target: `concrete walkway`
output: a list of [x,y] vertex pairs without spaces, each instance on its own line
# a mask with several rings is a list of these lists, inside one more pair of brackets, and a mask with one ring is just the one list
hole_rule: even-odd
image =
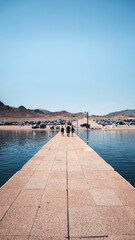
[[77,240],[108,240],[135,240],[135,193],[134,188],[130,185],[109,165],[77,136],[67,138],[61,136],[59,132],[55,137],[48,142],[41,150],[26,163],[22,169],[7,182],[0,190],[0,240],[49,240],[62,240],[66,239]]

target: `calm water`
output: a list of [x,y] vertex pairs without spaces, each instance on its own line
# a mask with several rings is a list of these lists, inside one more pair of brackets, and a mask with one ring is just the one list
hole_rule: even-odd
[[[38,150],[54,136],[58,132],[36,131],[0,131],[0,187],[27,162]],[[90,131],[89,134],[89,145],[104,159],[117,171],[135,187],[135,131]],[[81,131],[77,134],[86,142],[86,132]]]
[[0,186],[1,186],[20,169],[38,150],[54,136],[55,136],[57,132],[53,131],[49,132],[45,131],[0,131]]
[[[89,133],[89,145],[105,160],[130,183],[135,187],[135,131],[92,131],[90,132]],[[79,131],[78,136],[80,136],[86,143],[87,139],[87,132]]]

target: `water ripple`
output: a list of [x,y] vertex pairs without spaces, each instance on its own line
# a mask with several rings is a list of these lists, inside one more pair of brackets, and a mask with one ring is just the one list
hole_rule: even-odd
[[54,136],[57,132],[53,131],[52,132],[42,131],[0,131],[0,186],[1,186],[24,165],[38,150]]
[[[90,131],[89,134],[89,145],[107,162],[129,182],[135,187],[135,131]],[[87,133],[82,131],[79,131],[79,135],[86,143],[87,139]]]

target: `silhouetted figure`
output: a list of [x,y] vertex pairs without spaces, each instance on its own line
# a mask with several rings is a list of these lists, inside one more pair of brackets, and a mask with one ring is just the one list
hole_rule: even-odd
[[62,125],[61,130],[61,135],[64,136],[64,127]]
[[68,138],[70,134],[70,126],[68,125],[66,129],[67,135]]
[[73,126],[72,126],[71,130],[72,136],[73,138],[73,134],[75,130]]

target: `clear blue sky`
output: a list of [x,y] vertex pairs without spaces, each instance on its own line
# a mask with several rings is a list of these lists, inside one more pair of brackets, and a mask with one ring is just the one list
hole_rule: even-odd
[[0,100],[6,104],[17,107],[23,105],[28,108],[40,108],[47,109],[51,111],[64,110],[72,112],[87,111],[91,114],[103,114],[118,110],[131,109],[135,109],[135,0],[11,0],[0,0]]

